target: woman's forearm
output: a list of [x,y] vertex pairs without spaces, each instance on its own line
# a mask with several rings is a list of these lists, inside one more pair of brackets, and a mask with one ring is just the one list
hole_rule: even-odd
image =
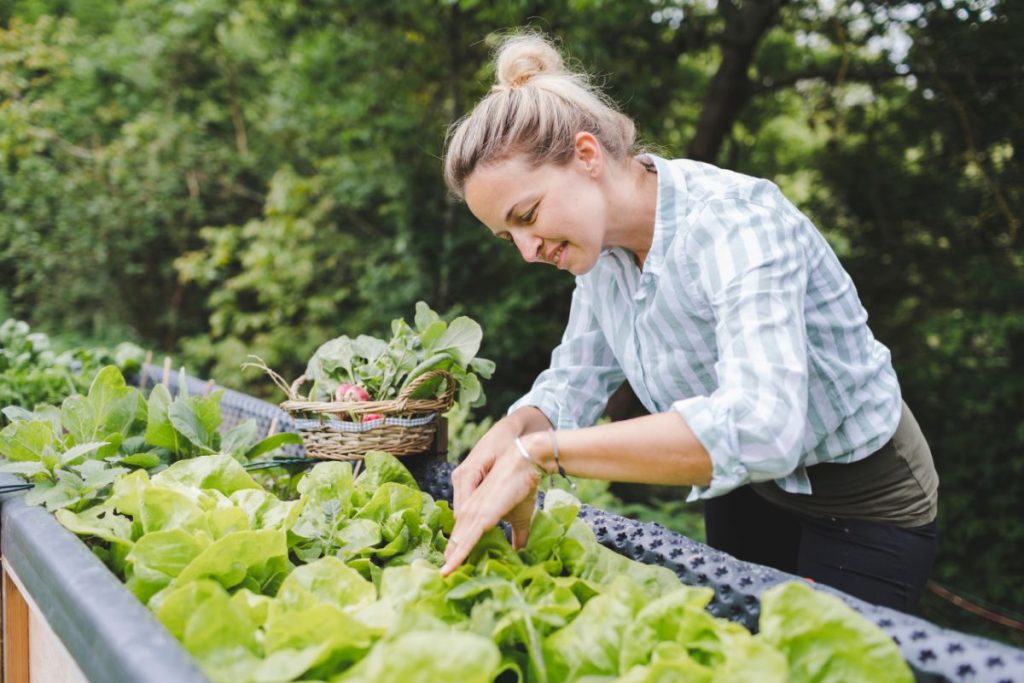
[[[586,428],[556,432],[560,463],[569,474],[580,477],[624,482],[678,485],[708,485],[712,474],[712,465],[709,455],[680,414],[667,412]],[[525,433],[522,440],[532,458],[550,472],[555,472],[553,450],[546,427]]]

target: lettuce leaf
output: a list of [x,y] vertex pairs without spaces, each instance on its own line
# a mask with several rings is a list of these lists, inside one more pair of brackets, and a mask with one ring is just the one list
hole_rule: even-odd
[[789,582],[772,587],[764,592],[761,599],[760,638],[782,652],[790,665],[789,680],[795,682],[837,683],[855,680],[883,680],[898,683],[914,681],[913,676],[898,647],[888,635],[834,596],[818,591],[803,583]]
[[436,683],[440,681],[458,681],[462,683],[492,683],[499,670],[501,657],[496,645],[489,639],[475,634],[449,630],[437,631],[414,631],[378,643],[365,658],[345,674],[332,679],[333,683],[377,683],[381,681],[401,681],[405,683]]

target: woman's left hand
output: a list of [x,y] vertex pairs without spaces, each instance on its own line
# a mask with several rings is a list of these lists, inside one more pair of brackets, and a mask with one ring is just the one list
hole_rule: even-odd
[[[511,524],[513,548],[522,548],[527,541],[541,475],[535,466],[523,457],[512,443],[498,458],[483,480],[468,498],[462,501],[454,511],[455,523],[445,554],[445,563],[441,570],[442,575],[448,575],[464,562],[483,534],[503,519]],[[528,436],[524,436],[523,441],[528,443]]]

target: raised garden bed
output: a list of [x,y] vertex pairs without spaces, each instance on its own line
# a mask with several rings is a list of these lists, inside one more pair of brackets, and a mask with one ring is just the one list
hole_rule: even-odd
[[[207,680],[189,655],[159,622],[82,543],[41,507],[26,507],[17,493],[3,497],[0,542],[5,572],[5,680],[182,682]],[[760,595],[766,588],[798,577],[740,561],[653,524],[644,524],[585,506],[579,516],[592,527],[601,543],[630,558],[670,568],[686,583],[712,587],[716,595],[709,608],[715,614],[754,629],[757,625]],[[893,636],[919,681],[1024,681],[1024,652],[992,641],[939,628],[926,621],[867,603],[820,585],[816,587],[837,596]],[[288,431],[290,418],[275,406],[234,391],[225,391],[222,402],[225,429],[245,418],[255,418],[264,433],[274,424],[278,431]],[[441,457],[414,456],[404,459],[423,490],[435,497],[451,500],[450,467]],[[203,393],[208,386],[199,380],[189,380],[190,393]],[[158,369],[149,367],[143,379],[149,386],[158,380]],[[0,475],[0,484],[17,482],[12,475]],[[177,376],[167,378],[172,391],[176,390]]]

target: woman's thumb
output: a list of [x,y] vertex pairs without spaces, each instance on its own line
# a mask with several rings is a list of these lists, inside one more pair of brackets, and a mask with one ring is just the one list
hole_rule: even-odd
[[506,517],[506,521],[510,524],[512,532],[512,544],[514,549],[518,550],[525,547],[529,536],[531,523],[536,501],[536,490],[533,490],[528,497],[514,507]]

